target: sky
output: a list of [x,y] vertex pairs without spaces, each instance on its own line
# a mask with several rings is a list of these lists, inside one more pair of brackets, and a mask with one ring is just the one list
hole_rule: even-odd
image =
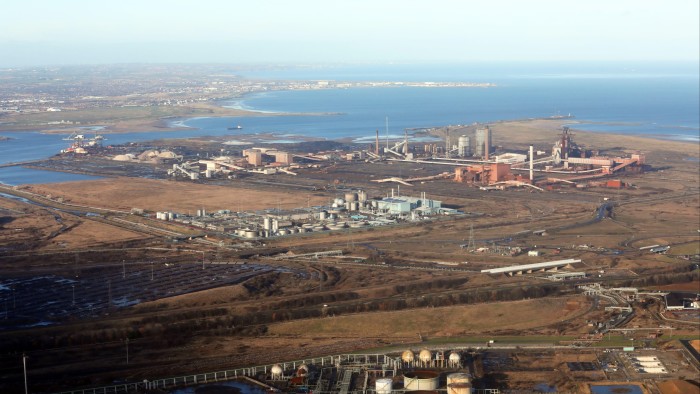
[[698,61],[700,54],[699,0],[375,0],[111,0],[24,0],[3,2],[0,17],[0,67],[76,64],[147,63],[388,63],[559,61]]

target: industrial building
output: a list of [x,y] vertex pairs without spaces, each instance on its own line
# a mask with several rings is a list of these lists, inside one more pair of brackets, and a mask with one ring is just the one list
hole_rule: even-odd
[[480,271],[483,273],[494,274],[503,273],[509,276],[517,275],[521,275],[526,273],[541,272],[556,271],[560,268],[569,267],[576,263],[580,263],[582,260],[574,259],[566,259],[562,260],[540,263],[521,265],[511,266],[482,270]]
[[474,155],[479,156],[484,158],[484,160],[489,160],[489,155],[492,150],[492,142],[491,129],[487,126],[477,129],[475,135],[475,148]]
[[229,210],[219,210],[210,214],[203,209],[198,209],[195,216],[172,212],[157,212],[156,219],[167,221],[174,221],[187,225],[246,239],[255,239],[288,235],[387,225],[394,224],[399,220],[423,220],[435,215],[462,214],[457,210],[441,207],[441,201],[428,199],[424,193],[419,197],[413,197],[394,195],[379,199],[369,199],[365,191],[359,190],[344,193],[343,197],[336,197],[328,206],[318,206],[288,210],[269,209],[262,212],[233,212]]

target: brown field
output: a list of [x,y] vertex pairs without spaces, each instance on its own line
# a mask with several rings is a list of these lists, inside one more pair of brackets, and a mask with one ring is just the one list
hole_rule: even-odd
[[367,316],[363,315],[330,317],[308,321],[298,321],[278,324],[270,327],[270,333],[274,335],[298,337],[382,337],[391,332],[391,336],[410,337],[418,334],[441,337],[485,333],[497,328],[505,330],[525,330],[554,324],[580,313],[582,306],[573,310],[566,308],[566,298],[550,298],[546,300],[533,300],[510,302],[501,302],[479,305],[436,308],[426,308],[407,311],[379,312]]
[[681,380],[668,380],[670,381],[656,382],[657,386],[662,394],[700,394],[700,386],[691,383],[687,381]]
[[50,194],[55,197],[63,196],[66,202],[89,206],[126,210],[136,207],[152,211],[161,211],[170,210],[193,213],[198,209],[204,208],[210,211],[224,209],[240,211],[251,211],[279,207],[286,209],[327,203],[327,199],[310,193],[277,190],[273,192],[233,186],[225,186],[204,185],[164,180],[153,180],[138,178],[110,178],[99,180],[38,185],[28,186],[29,191],[44,195]]

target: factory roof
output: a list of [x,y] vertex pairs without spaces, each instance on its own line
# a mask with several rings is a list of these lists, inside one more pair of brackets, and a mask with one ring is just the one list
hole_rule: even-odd
[[504,273],[513,272],[542,269],[558,267],[564,266],[575,263],[581,262],[581,260],[575,259],[566,259],[564,260],[560,260],[548,262],[520,265],[481,270],[482,273]]

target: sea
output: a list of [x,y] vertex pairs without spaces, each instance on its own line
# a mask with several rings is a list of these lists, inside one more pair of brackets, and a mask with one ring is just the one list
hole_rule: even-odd
[[[278,143],[291,142],[298,136],[326,139],[350,139],[356,142],[372,142],[378,129],[382,138],[401,138],[406,129],[558,116],[574,116],[572,128],[602,133],[635,135],[700,144],[700,74],[697,63],[609,63],[581,62],[577,63],[479,63],[448,65],[439,64],[327,65],[272,67],[230,72],[246,78],[273,80],[431,82],[487,82],[496,85],[491,87],[377,87],[257,92],[219,103],[224,106],[262,112],[264,116],[176,119],[171,124],[188,127],[184,130],[107,134],[107,145],[167,138],[184,138],[210,136],[228,136],[233,142],[239,134],[276,134]],[[48,158],[68,146],[65,135],[37,132],[0,132],[10,140],[0,141],[0,164]],[[10,184],[58,182],[87,179],[84,175],[64,174],[14,167],[0,168],[0,182]],[[241,130],[227,130],[240,124]],[[86,134],[100,131],[86,128]]]

